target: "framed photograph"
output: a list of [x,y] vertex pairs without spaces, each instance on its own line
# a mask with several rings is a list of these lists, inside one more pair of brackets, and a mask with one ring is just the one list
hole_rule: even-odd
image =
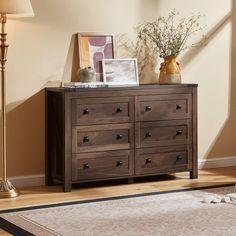
[[104,83],[105,83],[111,86],[117,86],[138,85],[139,83],[138,72],[137,63],[137,59],[131,58],[133,59],[103,59],[103,75]]
[[111,59],[115,58],[115,38],[114,34],[106,34],[86,33],[78,33],[79,58],[79,62],[80,68],[88,67],[92,67],[95,71],[94,82],[103,82],[102,61],[104,59]]

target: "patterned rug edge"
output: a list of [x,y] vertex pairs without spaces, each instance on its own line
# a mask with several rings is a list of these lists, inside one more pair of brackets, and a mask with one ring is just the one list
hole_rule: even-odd
[[[153,192],[137,194],[121,196],[110,197],[104,198],[93,199],[77,201],[59,203],[36,206],[35,206],[20,208],[4,210],[0,211],[0,214],[8,213],[12,213],[22,211],[34,210],[47,208],[51,208],[63,206],[67,206],[81,204],[91,203],[96,202],[100,202],[113,200],[117,200],[130,198],[134,198],[148,196],[166,194],[171,193],[182,192],[197,191],[195,190],[211,189],[218,188],[236,186],[234,185],[236,184],[232,183],[230,184],[219,185],[213,186],[207,186],[191,188],[175,190],[163,191],[157,192]],[[34,235],[15,225],[0,217],[0,228],[14,235],[15,236],[34,236]]]
[[23,229],[19,227],[14,224],[13,224],[6,220],[1,217],[0,218],[0,228],[8,232],[9,233],[13,234],[15,236],[36,236]]
[[42,205],[25,207],[9,209],[4,210],[0,210],[0,214],[8,213],[12,213],[21,211],[34,210],[48,208],[64,206],[67,206],[81,204],[96,202],[108,201],[113,200],[120,200],[120,199],[141,197],[154,195],[158,195],[171,193],[182,192],[193,191],[205,189],[211,189],[216,188],[227,187],[236,186],[236,184],[234,183],[231,183],[227,184],[211,186],[206,186],[190,188],[173,190],[164,191],[152,192],[136,194],[127,195],[121,196],[117,196],[101,198],[90,199],[86,200],[82,200],[66,202],[55,203]]

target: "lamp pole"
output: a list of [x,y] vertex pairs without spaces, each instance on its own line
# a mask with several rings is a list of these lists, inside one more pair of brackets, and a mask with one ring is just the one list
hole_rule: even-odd
[[7,18],[6,14],[1,14],[0,19],[1,24],[0,43],[0,60],[1,82],[1,130],[1,135],[2,149],[1,153],[2,167],[2,178],[0,181],[0,198],[5,198],[16,197],[20,194],[19,193],[7,178],[7,166],[6,139],[6,82],[6,78],[5,65],[7,60],[7,56],[8,46],[6,43],[7,35],[7,33],[5,33],[5,26],[7,19]]

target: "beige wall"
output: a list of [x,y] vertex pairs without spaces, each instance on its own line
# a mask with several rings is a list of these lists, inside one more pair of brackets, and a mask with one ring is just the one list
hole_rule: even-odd
[[195,48],[188,51],[179,58],[182,66],[182,72],[183,82],[199,83],[199,159],[229,156],[236,156],[236,146],[233,142],[236,138],[235,126],[235,97],[236,83],[234,82],[236,74],[236,62],[233,58],[233,50],[235,50],[235,43],[231,44],[232,34],[231,0],[113,0],[31,0],[35,13],[35,17],[21,20],[8,20],[8,41],[10,45],[7,68],[8,76],[7,80],[8,122],[8,175],[11,176],[39,174],[44,173],[44,96],[43,87],[49,80],[61,80],[72,33],[78,32],[113,32],[117,34],[128,33],[132,38],[133,34],[133,27],[144,20],[150,20],[175,8],[184,16],[189,16],[191,12],[201,12],[207,16],[201,21],[206,27],[204,31],[208,37],[207,44],[203,47]]
[[[236,156],[236,147],[235,143],[236,137],[236,126],[235,111],[236,101],[235,96],[236,86],[235,82],[236,76],[234,53],[236,42],[232,40],[235,36],[235,17],[233,13],[236,9],[236,4],[234,0],[200,0],[196,1],[190,0],[159,0],[157,3],[157,9],[158,13],[167,13],[170,9],[175,8],[180,11],[184,15],[190,15],[191,12],[199,12],[206,16],[201,19],[202,25],[206,26],[203,32],[206,38],[203,46],[194,48],[185,52],[179,59],[182,66],[183,82],[199,83],[199,104],[198,108],[199,116],[199,159],[206,159],[219,157]],[[196,37],[195,39],[196,42],[200,40]]]

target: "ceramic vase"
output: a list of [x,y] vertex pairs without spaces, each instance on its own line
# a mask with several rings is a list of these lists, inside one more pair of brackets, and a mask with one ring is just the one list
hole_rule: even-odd
[[162,62],[160,68],[159,83],[164,84],[181,83],[181,79],[180,66],[178,62],[176,61],[176,57],[174,56],[171,56],[164,58],[164,62]]
[[80,68],[77,72],[78,79],[80,82],[87,83],[91,82],[93,80],[95,73],[94,69],[91,67],[86,67],[84,68]]

